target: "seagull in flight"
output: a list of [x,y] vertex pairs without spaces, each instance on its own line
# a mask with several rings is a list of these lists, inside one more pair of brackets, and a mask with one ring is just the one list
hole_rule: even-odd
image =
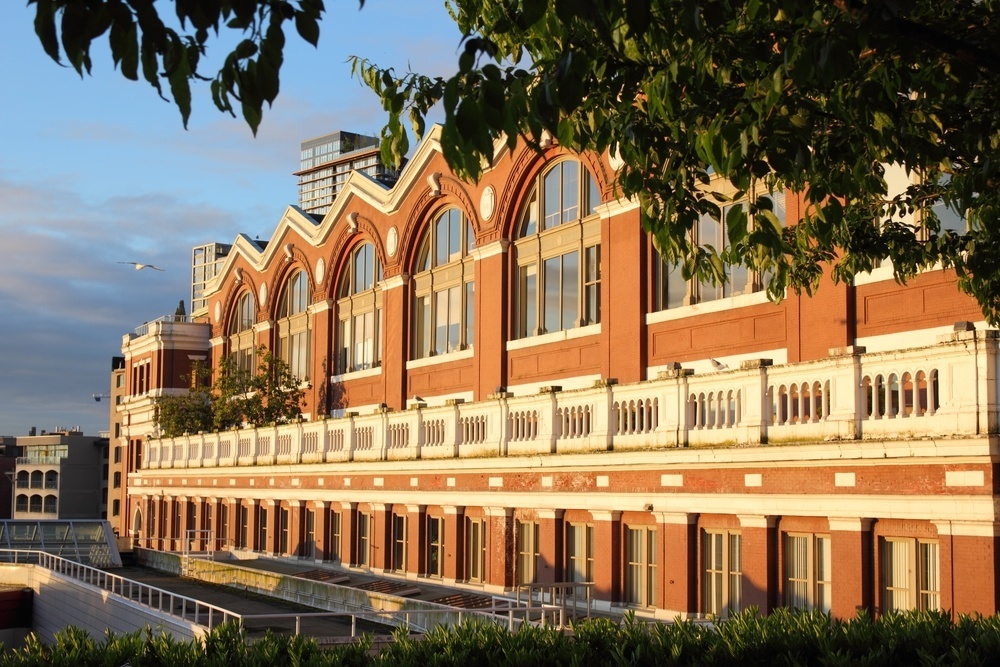
[[133,265],[136,271],[140,271],[144,269],[152,269],[158,271],[164,271],[164,269],[151,264],[146,264],[135,262],[120,261],[117,263],[124,264],[128,264]]

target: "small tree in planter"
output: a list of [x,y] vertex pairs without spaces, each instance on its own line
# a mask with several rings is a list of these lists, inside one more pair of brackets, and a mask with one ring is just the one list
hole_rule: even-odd
[[181,378],[191,384],[189,390],[182,394],[160,396],[155,399],[157,424],[163,437],[176,437],[186,433],[194,433],[211,429],[214,421],[213,412],[214,396],[210,385],[211,369],[198,360],[193,365],[191,374]]

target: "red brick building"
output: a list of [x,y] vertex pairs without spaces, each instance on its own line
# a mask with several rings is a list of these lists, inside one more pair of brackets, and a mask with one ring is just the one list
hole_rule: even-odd
[[[158,322],[124,340],[129,394],[123,404],[130,526],[142,546],[179,551],[186,529],[213,530],[223,548],[258,551],[489,592],[508,592],[521,583],[591,581],[600,607],[666,616],[722,615],[747,605],[819,608],[847,618],[858,609],[931,608],[992,614],[997,610],[996,497],[993,475],[997,451],[998,339],[947,271],[929,271],[905,286],[895,284],[887,267],[843,285],[826,280],[813,298],[790,294],[778,305],[764,298],[763,277],[735,268],[726,287],[688,282],[664,266],[639,223],[638,205],[615,198],[613,161],[549,146],[542,152],[501,149],[480,183],[468,184],[449,173],[436,133],[422,144],[392,189],[355,172],[321,220],[290,206],[266,243],[238,237],[219,275],[206,287],[207,323]],[[233,355],[248,365],[258,344],[285,357],[307,393],[302,424],[155,439],[150,400],[160,393],[179,390],[192,359]],[[699,243],[725,246],[725,229],[706,219],[695,231]],[[760,193],[793,220],[799,203],[791,193]]]

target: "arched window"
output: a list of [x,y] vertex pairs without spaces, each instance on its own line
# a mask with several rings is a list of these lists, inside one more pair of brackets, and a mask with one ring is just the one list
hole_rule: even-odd
[[28,512],[28,496],[25,494],[17,494],[15,502],[15,510],[19,512]]
[[418,250],[414,280],[414,293],[413,358],[421,358],[466,349],[473,344],[474,310],[474,261],[470,254],[475,245],[471,226],[458,209],[451,208],[439,215],[425,233]]
[[36,470],[31,473],[31,488],[43,488],[43,481],[44,477],[42,471]]
[[371,243],[364,243],[351,253],[350,260],[341,274],[338,290],[338,340],[337,373],[345,373],[363,370],[379,366],[381,358],[382,294],[377,285],[382,279],[382,270]]
[[59,485],[59,472],[52,470],[45,472],[45,489],[58,489]]
[[565,160],[557,163],[538,178],[522,214],[515,249],[517,269],[517,311],[516,336],[520,338],[566,330],[600,322],[600,281],[601,277],[600,220],[593,210],[602,202],[593,176],[576,160]]
[[48,495],[44,497],[44,513],[57,513],[58,510],[57,505],[57,497],[54,495]]
[[250,292],[244,292],[237,300],[230,319],[229,328],[229,354],[234,356],[237,368],[252,373],[255,368],[255,344],[253,328],[256,318],[254,298]]
[[309,367],[309,355],[310,341],[307,309],[309,302],[309,280],[305,271],[297,270],[286,281],[279,305],[277,328],[278,328],[278,353],[288,366],[291,373],[300,381],[310,380]]
[[43,508],[42,499],[41,495],[35,494],[30,496],[29,505],[29,512],[41,512]]

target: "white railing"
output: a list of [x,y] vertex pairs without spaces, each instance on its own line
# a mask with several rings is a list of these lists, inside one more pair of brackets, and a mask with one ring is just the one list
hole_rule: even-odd
[[[526,600],[498,598],[488,607],[465,609],[443,606],[439,609],[379,609],[344,602],[344,607],[352,607],[352,611],[326,611],[271,614],[241,614],[200,600],[127,578],[42,551],[0,549],[0,564],[35,565],[87,584],[165,615],[208,629],[226,622],[238,622],[249,628],[262,621],[271,629],[276,625],[269,621],[289,621],[289,630],[296,635],[301,634],[303,619],[325,619],[350,621],[351,637],[358,637],[357,620],[405,627],[408,631],[425,632],[436,624],[448,624],[452,619],[460,625],[468,618],[476,618],[493,622],[504,622],[511,632],[525,622],[564,627],[568,619],[566,602],[548,603],[528,596]],[[245,591],[250,582],[239,587],[240,581],[231,577],[235,571],[227,573],[222,585],[235,586]],[[316,602],[299,598],[300,603]],[[590,595],[587,591],[588,615]]]
[[744,362],[739,368],[696,376],[680,366],[660,373],[658,379],[625,385],[603,380],[592,389],[565,391],[549,386],[534,395],[497,394],[484,401],[415,408],[398,412],[386,411],[257,429],[150,441],[148,463],[150,469],[237,465],[236,445],[239,441],[239,464],[251,450],[256,453],[256,464],[468,457],[618,450],[658,447],[733,445],[761,445],[766,443],[980,435],[998,432],[999,357],[997,331],[949,333],[934,346],[876,353],[850,348],[820,360],[774,366],[767,360]]
[[151,609],[161,614],[177,618],[208,629],[224,622],[240,620],[240,615],[208,603],[127,578],[42,551],[0,549],[0,563],[36,565],[93,586]]

